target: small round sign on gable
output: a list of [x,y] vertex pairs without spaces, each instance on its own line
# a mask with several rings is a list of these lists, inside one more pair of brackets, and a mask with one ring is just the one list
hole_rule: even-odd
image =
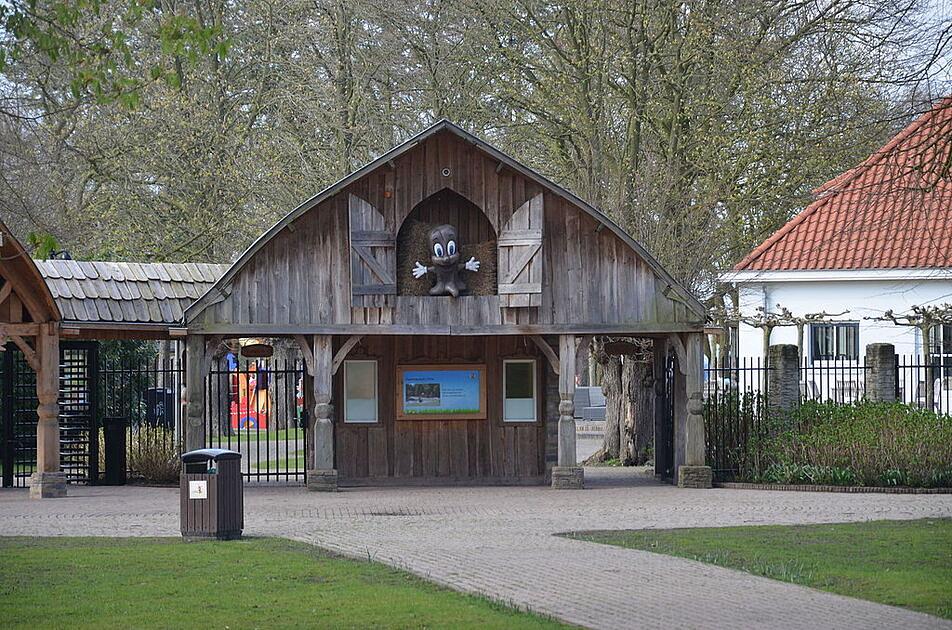
[[448,168],[443,168],[441,172],[442,176],[445,177],[449,177],[451,174],[451,170]]

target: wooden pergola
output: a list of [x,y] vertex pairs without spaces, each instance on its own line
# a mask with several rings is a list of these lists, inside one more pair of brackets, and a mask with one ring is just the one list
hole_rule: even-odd
[[17,346],[36,375],[36,392],[39,403],[37,410],[37,465],[30,482],[30,496],[35,498],[62,497],[66,495],[66,477],[60,469],[58,409],[59,377],[60,312],[54,299],[33,260],[4,224],[0,221],[0,348],[9,341]]

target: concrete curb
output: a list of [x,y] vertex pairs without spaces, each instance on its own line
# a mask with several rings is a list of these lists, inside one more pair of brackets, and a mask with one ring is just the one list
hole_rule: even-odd
[[716,482],[712,485],[717,488],[755,490],[814,492],[861,493],[896,494],[952,494],[952,488],[948,487],[932,488],[847,486],[779,484],[732,482]]

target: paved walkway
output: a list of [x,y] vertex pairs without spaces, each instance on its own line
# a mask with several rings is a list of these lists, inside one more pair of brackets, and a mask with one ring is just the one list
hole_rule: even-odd
[[[587,491],[556,491],[541,487],[469,488],[361,488],[333,494],[312,494],[301,488],[248,488],[246,492],[246,534],[283,536],[320,545],[351,556],[390,563],[459,590],[476,592],[585,626],[597,628],[858,628],[881,627],[952,628],[952,622],[905,610],[824,593],[678,558],[560,538],[551,534],[573,530],[757,524],[789,524],[952,516],[952,495],[887,495],[777,492],[734,490],[682,490],[659,484],[623,469],[589,469]],[[70,487],[70,499],[30,502],[24,490],[0,490],[0,535],[178,535],[178,495],[175,489]]]

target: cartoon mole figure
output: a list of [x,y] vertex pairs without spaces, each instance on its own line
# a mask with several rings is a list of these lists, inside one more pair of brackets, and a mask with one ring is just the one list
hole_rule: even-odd
[[412,273],[415,278],[420,278],[429,273],[435,274],[436,280],[429,292],[431,296],[450,295],[456,298],[468,288],[460,273],[464,270],[474,272],[478,271],[480,264],[473,256],[465,263],[459,263],[460,255],[456,227],[446,224],[435,227],[430,233],[431,253],[431,261],[433,266],[427,267],[416,261]]

